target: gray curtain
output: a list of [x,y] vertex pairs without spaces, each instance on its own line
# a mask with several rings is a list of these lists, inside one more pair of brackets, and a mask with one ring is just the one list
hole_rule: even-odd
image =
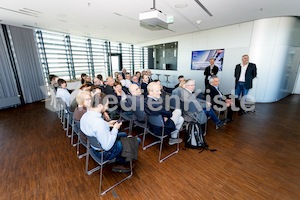
[[[17,96],[18,94],[17,88],[11,64],[9,60],[9,56],[5,42],[5,41],[2,28],[0,25],[0,100],[2,99],[6,99],[8,98]],[[1,108],[1,104],[0,106]]]
[[44,99],[46,95],[45,90],[45,81],[43,77],[42,69],[38,55],[37,44],[35,40],[34,34],[34,30],[17,27],[12,26],[8,26],[8,30],[9,30],[13,47],[16,65],[19,79],[25,103],[29,103],[37,101]]

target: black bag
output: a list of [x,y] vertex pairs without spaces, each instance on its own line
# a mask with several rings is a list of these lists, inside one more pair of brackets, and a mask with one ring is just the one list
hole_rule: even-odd
[[191,122],[187,124],[187,131],[185,141],[185,147],[188,148],[201,149],[200,153],[201,152],[204,150],[217,151],[215,150],[217,149],[212,149],[210,150],[208,147],[210,146],[206,143],[203,133],[204,135],[203,127],[199,123],[193,122]]
[[185,146],[189,148],[196,148],[208,146],[205,141],[204,138],[202,129],[200,124],[198,123],[192,122],[187,124],[187,132],[186,137],[187,135],[185,142]]

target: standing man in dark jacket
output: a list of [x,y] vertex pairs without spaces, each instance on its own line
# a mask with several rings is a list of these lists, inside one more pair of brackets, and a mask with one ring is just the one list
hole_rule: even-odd
[[218,71],[219,70],[217,66],[214,65],[215,60],[214,58],[210,58],[209,63],[210,61],[210,65],[206,67],[204,72],[205,78],[205,88],[206,86],[206,89],[209,84],[209,80],[212,75],[217,75]]
[[243,55],[242,58],[242,63],[237,65],[236,64],[234,76],[235,76],[235,95],[239,98],[241,94],[244,96],[248,94],[249,89],[253,88],[252,87],[252,83],[253,79],[257,76],[257,69],[255,64],[253,63],[249,63],[249,56],[247,55]]
[[242,63],[237,65],[236,64],[234,76],[235,76],[235,94],[237,99],[236,100],[236,106],[239,107],[240,107],[240,113],[242,114],[246,112],[241,108],[239,98],[240,100],[240,95],[246,99],[246,96],[251,88],[252,88],[253,83],[252,83],[254,78],[257,76],[257,71],[256,64],[252,63],[249,63],[249,56],[247,55],[243,55],[242,58]]

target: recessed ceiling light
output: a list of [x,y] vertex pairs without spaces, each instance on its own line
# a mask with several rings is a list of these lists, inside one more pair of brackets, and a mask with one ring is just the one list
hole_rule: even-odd
[[203,20],[196,20],[196,23],[199,25],[202,21]]
[[187,4],[181,3],[183,4],[177,4],[176,3],[175,8],[183,8],[187,7]]
[[105,27],[106,26],[102,25],[98,27],[101,29],[104,29]]

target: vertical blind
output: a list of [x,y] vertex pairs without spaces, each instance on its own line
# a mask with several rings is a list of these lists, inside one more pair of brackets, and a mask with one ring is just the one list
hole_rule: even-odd
[[134,71],[139,71],[148,68],[147,48],[143,47],[139,47],[129,44],[113,42],[91,38],[81,37],[59,33],[41,30],[36,30],[36,38],[38,46],[38,50],[44,74],[44,78],[48,81],[49,74],[54,74],[66,80],[74,80],[80,78],[81,73],[85,73],[93,77],[100,73],[105,78],[109,75],[113,75],[113,69],[111,69],[111,55],[116,54],[120,54],[122,59],[123,68],[126,68],[132,75]]

